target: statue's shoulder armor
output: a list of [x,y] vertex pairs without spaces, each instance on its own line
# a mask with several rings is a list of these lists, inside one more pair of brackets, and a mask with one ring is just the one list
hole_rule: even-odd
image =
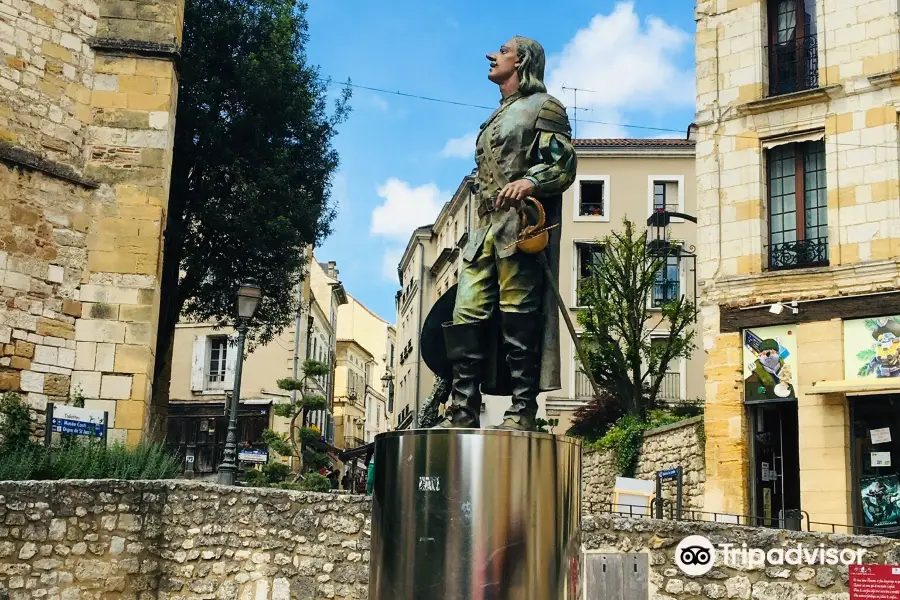
[[571,137],[571,129],[565,107],[561,102],[551,95],[543,93],[533,95],[535,102],[539,102],[540,106],[537,117],[536,124],[536,129],[554,133],[560,133]]

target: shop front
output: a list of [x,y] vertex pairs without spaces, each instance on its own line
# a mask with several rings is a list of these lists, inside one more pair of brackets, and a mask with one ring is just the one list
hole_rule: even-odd
[[744,397],[750,434],[750,522],[761,526],[797,529],[801,526],[798,402],[792,378],[797,355],[796,338],[792,327],[773,327],[744,330],[742,334],[744,363]]

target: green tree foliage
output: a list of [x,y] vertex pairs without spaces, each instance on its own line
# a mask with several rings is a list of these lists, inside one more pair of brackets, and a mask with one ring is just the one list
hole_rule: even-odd
[[[301,464],[297,478],[302,480],[301,489],[312,489],[315,485],[317,471],[331,462],[327,454],[317,449],[318,441],[321,433],[317,428],[305,425],[310,413],[326,408],[326,398],[319,393],[318,379],[330,373],[328,366],[322,362],[308,359],[302,365],[303,377],[299,379],[288,378],[280,380],[276,383],[280,389],[292,392],[291,401],[274,405],[274,414],[289,419],[289,434],[280,434],[268,428],[263,433],[263,438],[271,451],[278,455],[297,458]],[[248,472],[247,482],[253,485],[274,485],[283,482],[287,477],[287,472],[271,472],[271,467],[277,463],[271,463],[258,472],[254,471]]]
[[165,244],[155,386],[161,400],[167,395],[175,323],[181,316],[227,325],[233,320],[235,291],[243,280],[253,277],[266,294],[248,335],[250,346],[269,341],[290,322],[297,306],[296,294],[308,248],[329,234],[335,211],[328,197],[339,156],[331,143],[339,124],[349,115],[349,88],[342,91],[329,111],[327,88],[329,84],[307,60],[305,49],[308,37],[306,4],[293,0],[187,0],[185,7],[182,56],[179,62],[179,93]]
[[[586,308],[578,314],[584,333],[582,338],[590,369],[603,392],[574,422],[576,428],[593,430],[595,434],[602,435],[602,429],[626,414],[646,423],[650,411],[658,406],[657,397],[669,365],[681,358],[688,359],[694,349],[696,306],[693,300],[683,294],[661,306],[660,310],[650,310],[654,287],[666,261],[648,250],[647,232],[626,219],[622,229],[599,241],[603,248],[602,260],[589,266],[589,275],[580,281],[581,303]],[[667,335],[665,343],[651,343],[651,333],[663,330]],[[589,418],[595,421],[590,428],[585,427]]]

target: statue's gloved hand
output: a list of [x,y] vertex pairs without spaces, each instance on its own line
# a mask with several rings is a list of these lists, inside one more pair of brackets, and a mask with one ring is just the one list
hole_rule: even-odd
[[518,209],[526,197],[532,194],[535,188],[535,184],[530,179],[520,179],[504,186],[498,194],[495,200],[495,208],[498,210],[506,210],[510,208]]

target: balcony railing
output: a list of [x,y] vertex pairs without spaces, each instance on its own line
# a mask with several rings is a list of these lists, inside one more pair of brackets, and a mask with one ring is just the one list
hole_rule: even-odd
[[657,400],[678,401],[682,400],[681,385],[681,374],[678,372],[669,372],[664,375],[657,396]]
[[[670,372],[665,374],[657,396],[658,400],[677,401],[682,400],[681,385],[681,374],[678,372]],[[576,371],[575,390],[575,399],[592,399],[594,395],[592,387],[586,374],[580,370]]]
[[769,269],[773,270],[825,266],[829,265],[828,256],[828,237],[804,239],[803,240],[786,242],[778,244],[772,244],[769,249]]
[[602,202],[581,202],[579,208],[579,216],[603,216],[604,210],[604,206]]
[[653,308],[658,308],[670,302],[677,300],[680,295],[680,290],[679,281],[675,280],[673,281],[665,280],[663,281],[658,281],[654,284],[652,302]]
[[818,67],[818,52],[817,35],[808,35],[804,37],[770,46],[768,54],[769,70],[770,96],[777,96],[817,88],[819,84]]
[[366,444],[364,440],[358,437],[352,436],[344,436],[344,449],[347,450],[360,447]]

